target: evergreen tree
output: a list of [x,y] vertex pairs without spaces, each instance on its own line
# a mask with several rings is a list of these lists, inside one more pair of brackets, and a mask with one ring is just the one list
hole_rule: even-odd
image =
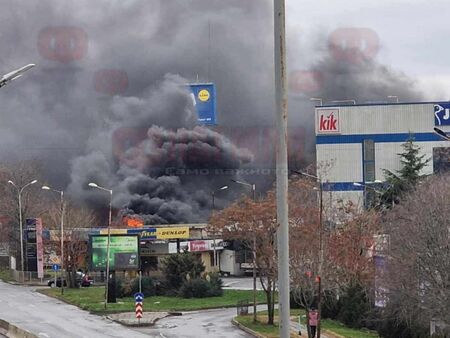
[[387,188],[380,198],[380,207],[391,208],[394,204],[398,204],[403,194],[409,191],[417,184],[421,177],[420,172],[427,165],[431,158],[425,159],[426,154],[420,155],[420,147],[414,144],[414,139],[411,135],[408,140],[402,145],[404,151],[398,155],[401,157],[400,161],[402,166],[400,170],[396,170],[396,173],[389,170],[384,169],[385,179],[387,183]]

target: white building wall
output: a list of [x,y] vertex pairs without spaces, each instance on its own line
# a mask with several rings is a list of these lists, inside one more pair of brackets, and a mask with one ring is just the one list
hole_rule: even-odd
[[[421,153],[430,159],[428,166],[423,169],[422,174],[433,174],[432,156],[434,147],[450,147],[450,142],[441,140],[432,133],[435,125],[434,116],[434,103],[422,103],[419,104],[365,105],[325,107],[316,107],[316,133],[319,141],[316,146],[318,171],[324,182],[335,183],[335,187],[331,186],[333,205],[338,200],[350,200],[356,204],[362,205],[364,192],[351,184],[355,182],[363,182],[364,178],[363,169],[363,139],[374,139],[375,157],[375,179],[385,181],[384,169],[395,171],[401,169],[400,154],[404,151],[402,145],[406,140],[408,133],[419,134],[427,140],[423,141],[419,140],[414,143],[421,148]],[[328,111],[338,109],[339,131],[334,131],[318,132],[320,111]],[[439,126],[446,132],[450,132],[450,126]],[[324,198],[330,200],[328,194],[324,191]]]

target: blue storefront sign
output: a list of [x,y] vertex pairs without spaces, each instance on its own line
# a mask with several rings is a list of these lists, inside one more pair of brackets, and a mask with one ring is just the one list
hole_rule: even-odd
[[194,84],[189,84],[192,94],[193,102],[197,112],[198,116],[198,123],[205,125],[216,125],[216,96],[215,85],[212,83],[196,83]]
[[450,125],[450,103],[441,103],[437,104],[434,104],[435,125],[436,126]]

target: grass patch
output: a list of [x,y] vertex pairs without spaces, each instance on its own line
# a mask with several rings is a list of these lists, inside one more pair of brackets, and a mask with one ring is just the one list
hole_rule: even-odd
[[[278,318],[278,310],[275,308],[275,325],[267,325],[267,311],[263,311],[259,312],[257,317],[258,321],[257,323],[253,323],[253,315],[239,316],[235,318],[238,322],[247,327],[269,338],[279,337],[278,333],[279,329],[277,324]],[[355,329],[349,328],[340,322],[328,319],[322,320],[322,330],[326,330],[346,338],[378,338],[379,336],[376,332],[365,329]],[[290,314],[292,320],[298,322],[298,316],[305,314],[304,310],[298,309],[291,309]],[[305,326],[305,318],[302,316],[301,323]],[[291,333],[291,337],[298,337],[297,333]]]
[[[185,311],[205,309],[236,306],[238,301],[253,299],[253,291],[249,290],[224,290],[223,296],[202,298],[193,298],[187,299],[179,297],[156,296],[144,298],[144,311],[152,312],[155,311]],[[113,304],[111,303],[107,305],[107,311],[104,310],[104,287],[88,287],[90,288],[68,289],[64,289],[64,295],[61,295],[61,290],[58,288],[53,288],[38,290],[42,293],[60,299],[90,312],[99,314],[106,313],[133,312],[135,308],[135,300],[131,297],[117,299],[117,303]],[[265,303],[265,295],[263,291],[257,291],[257,303]]]
[[378,332],[372,331],[365,329],[354,329],[346,327],[345,325],[339,322],[334,320],[327,319],[323,321],[322,326],[323,329],[328,330],[347,338],[375,338],[379,337]]
[[12,277],[9,269],[0,268],[0,280],[1,280],[5,282],[9,282],[14,280],[13,279]]

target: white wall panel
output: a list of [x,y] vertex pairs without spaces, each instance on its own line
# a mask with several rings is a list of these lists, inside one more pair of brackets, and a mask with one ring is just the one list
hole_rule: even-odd
[[347,182],[362,181],[362,144],[321,144],[317,146],[317,164],[319,168],[321,176],[330,182]]

